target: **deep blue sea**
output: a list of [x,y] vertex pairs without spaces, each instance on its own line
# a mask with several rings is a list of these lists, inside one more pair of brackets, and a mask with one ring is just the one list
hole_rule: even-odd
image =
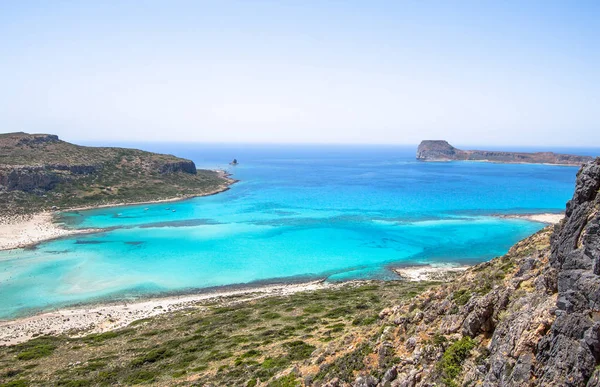
[[[211,287],[251,283],[323,278],[333,281],[361,278],[394,278],[389,266],[420,264],[473,264],[504,254],[515,242],[541,229],[543,224],[521,220],[497,218],[497,214],[560,212],[573,191],[577,167],[497,164],[475,162],[424,163],[415,161],[415,147],[385,146],[326,146],[163,144],[121,144],[191,158],[200,167],[228,169],[239,182],[228,191],[217,195],[173,203],[110,208],[63,214],[62,219],[67,227],[79,228],[96,227],[107,228],[107,232],[46,242],[33,249],[0,252],[0,318],[8,318],[74,304],[198,290]],[[235,168],[227,164],[234,157],[241,163]]]

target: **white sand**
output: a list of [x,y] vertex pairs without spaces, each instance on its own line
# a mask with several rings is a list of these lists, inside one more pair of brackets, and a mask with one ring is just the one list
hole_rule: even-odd
[[470,266],[443,266],[424,265],[420,266],[413,266],[391,269],[405,280],[413,282],[426,281],[448,281],[458,274],[466,270]]
[[[84,234],[103,231],[102,229],[67,229],[53,222],[53,214],[48,212],[38,213],[39,214],[30,215],[0,216],[0,250],[5,250],[30,246],[45,241],[59,238],[71,235]],[[63,211],[75,211],[91,209],[134,205],[164,203],[179,201],[202,196],[208,196],[220,193],[229,189],[229,187],[237,181],[228,177],[230,176],[226,171],[216,170],[217,174],[222,178],[226,179],[226,183],[221,185],[210,191],[201,194],[189,195],[184,195],[179,197],[143,202],[130,202],[116,203],[64,209]]]
[[96,229],[90,229],[72,230],[63,228],[59,225],[53,222],[53,217],[51,213],[40,213],[33,215],[27,215],[7,217],[0,217],[0,250],[4,250],[29,246],[44,241],[77,234],[83,234],[100,231]]
[[519,215],[521,214],[509,215],[502,215],[499,217],[507,218],[511,218],[528,220],[548,224],[556,224],[560,222],[564,218],[564,214],[548,213],[542,214],[525,214]]
[[269,285],[259,287],[182,296],[148,299],[138,301],[80,307],[55,311],[9,321],[0,321],[0,345],[14,345],[42,335],[52,335],[67,334],[73,337],[91,333],[98,333],[116,329],[126,326],[133,321],[183,309],[194,308],[205,308],[206,301],[217,302],[222,305],[227,305],[275,295],[287,295],[299,292],[330,288],[343,285],[328,284],[321,281],[314,281],[309,283]]

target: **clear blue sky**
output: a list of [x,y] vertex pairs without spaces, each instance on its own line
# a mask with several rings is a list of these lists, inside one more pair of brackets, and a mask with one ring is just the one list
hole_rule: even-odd
[[133,1],[54,1],[0,0],[0,131],[52,132],[72,141],[129,141],[283,142],[416,144],[422,139],[444,139],[461,144],[600,146],[600,1],[339,1],[335,0],[259,1]]

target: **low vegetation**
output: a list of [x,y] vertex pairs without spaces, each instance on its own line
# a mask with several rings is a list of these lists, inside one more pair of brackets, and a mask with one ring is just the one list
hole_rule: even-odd
[[172,156],[133,149],[110,147],[87,147],[68,143],[50,135],[31,135],[24,133],[0,134],[0,212],[4,215],[15,215],[54,209],[149,201],[201,195],[222,189],[232,181],[212,171],[197,170],[191,161]]
[[98,386],[152,384],[169,385],[260,386],[300,386],[307,380],[328,380],[334,377],[352,382],[355,372],[369,365],[363,360],[374,348],[376,338],[384,329],[376,312],[431,287],[431,283],[371,282],[359,284],[349,284],[333,289],[299,293],[283,297],[270,297],[247,302],[228,301],[224,303],[200,305],[195,308],[138,321],[123,329],[79,338],[59,337],[40,337],[23,344],[10,347],[0,347],[0,386],[50,385],[55,386]]
[[441,359],[438,363],[438,368],[442,375],[444,383],[449,386],[456,386],[455,380],[461,373],[463,363],[470,353],[470,351],[477,345],[472,338],[466,336],[458,340],[453,343],[445,350]]

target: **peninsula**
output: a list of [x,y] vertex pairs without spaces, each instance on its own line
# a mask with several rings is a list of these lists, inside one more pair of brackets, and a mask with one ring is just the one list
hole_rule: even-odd
[[18,133],[0,134],[0,214],[9,215],[38,212],[48,210],[154,201],[212,194],[225,190],[234,181],[221,172],[206,170],[198,170],[192,161],[169,155],[153,153],[135,149],[112,147],[92,147],[76,145],[60,140],[57,135],[43,134]]
[[594,159],[589,156],[581,156],[548,152],[537,152],[533,153],[517,152],[492,151],[472,150],[461,150],[454,147],[444,140],[426,140],[421,142],[418,147],[416,156],[417,160],[426,161],[482,161],[502,163],[516,163],[549,164],[579,166]]
[[42,241],[76,233],[91,232],[96,230],[67,230],[53,223],[52,211],[183,199],[196,196],[210,195],[226,190],[234,181],[223,171],[197,170],[194,162],[170,155],[160,154],[134,149],[111,147],[91,147],[76,145],[61,140],[54,134],[29,134],[20,132],[0,134],[0,250],[26,246]]

